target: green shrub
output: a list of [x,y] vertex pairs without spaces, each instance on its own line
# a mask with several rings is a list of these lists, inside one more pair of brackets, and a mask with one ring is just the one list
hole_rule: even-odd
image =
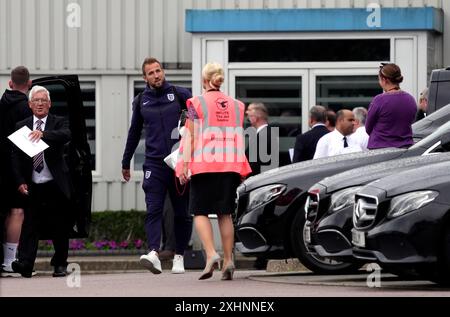
[[[146,237],[144,223],[146,212],[133,210],[129,211],[115,211],[93,212],[90,230],[88,239],[71,239],[69,248],[72,250],[105,250],[128,249],[145,249],[146,245]],[[53,250],[52,240],[44,240],[39,243],[39,250]]]
[[89,235],[87,241],[99,241],[103,240],[116,241],[132,241],[140,239],[145,241],[146,237],[144,225],[144,221],[146,212],[133,210],[131,211],[112,211],[96,212],[92,213],[92,220]]

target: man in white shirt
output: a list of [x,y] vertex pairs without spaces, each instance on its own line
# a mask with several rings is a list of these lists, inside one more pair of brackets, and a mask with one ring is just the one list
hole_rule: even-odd
[[355,118],[353,112],[349,110],[339,110],[336,115],[336,126],[335,130],[323,136],[319,141],[317,145],[315,154],[313,159],[348,153],[360,151],[362,150],[360,146],[353,140],[349,136],[353,133],[355,122]]
[[367,116],[367,109],[363,107],[357,107],[353,109],[353,113],[355,117],[355,130],[353,134],[349,137],[356,143],[362,148],[360,149],[366,150],[369,138],[369,136],[366,131],[365,128],[365,123]]

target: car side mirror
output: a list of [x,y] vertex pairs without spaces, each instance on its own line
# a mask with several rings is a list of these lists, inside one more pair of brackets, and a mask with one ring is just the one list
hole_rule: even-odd
[[450,134],[446,134],[441,137],[441,147],[446,151],[450,151]]

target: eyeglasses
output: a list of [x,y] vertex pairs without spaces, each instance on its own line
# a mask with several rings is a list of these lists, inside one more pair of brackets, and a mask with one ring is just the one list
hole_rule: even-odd
[[41,103],[44,104],[49,103],[49,100],[47,99],[33,99],[30,101],[37,104]]

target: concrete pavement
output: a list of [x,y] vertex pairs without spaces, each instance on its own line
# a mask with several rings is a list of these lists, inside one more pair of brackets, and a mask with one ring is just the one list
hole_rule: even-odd
[[[79,265],[84,274],[98,274],[115,273],[138,272],[146,272],[147,270],[140,265],[138,261],[140,256],[139,254],[128,255],[113,254],[109,255],[70,256],[69,257],[69,263],[75,263]],[[283,272],[307,272],[308,270],[295,259],[289,259],[285,260],[269,260],[266,271],[270,273]],[[35,264],[35,269],[39,274],[50,275],[53,269],[50,264],[51,257],[47,255],[38,257]],[[256,258],[243,256],[239,254],[235,256],[235,265],[238,270],[254,270],[254,263]],[[162,261],[162,266],[163,270],[170,270],[172,265],[170,260]],[[196,269],[200,270],[201,268]]]

